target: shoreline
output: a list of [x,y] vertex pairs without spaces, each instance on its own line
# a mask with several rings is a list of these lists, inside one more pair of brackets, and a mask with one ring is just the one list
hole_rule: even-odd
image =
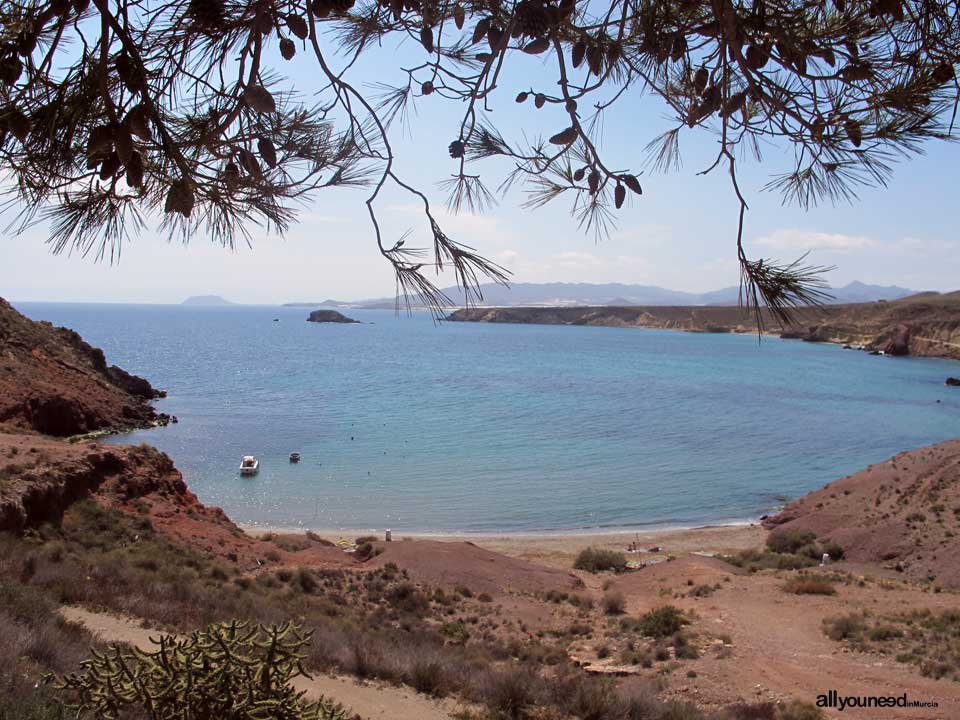
[[325,537],[334,536],[380,535],[390,529],[395,540],[403,538],[426,539],[469,539],[487,540],[494,539],[541,540],[575,538],[594,538],[656,535],[759,526],[761,521],[758,517],[753,519],[724,520],[699,524],[683,525],[653,524],[634,527],[565,529],[520,531],[507,530],[503,531],[459,531],[403,530],[387,528],[339,528],[305,527],[235,523],[246,534],[302,534],[309,532]]
[[[569,571],[578,552],[589,546],[624,551],[631,566],[636,567],[660,562],[691,553],[712,554],[752,549],[763,544],[768,533],[759,523],[744,522],[736,524],[712,525],[684,528],[646,529],[642,531],[551,534],[439,534],[394,533],[391,542],[467,543],[508,556]],[[271,529],[239,524],[242,532],[253,537],[261,537],[268,534],[285,535],[306,535],[307,529]],[[309,530],[312,534],[335,544],[344,539],[351,542],[357,537],[374,533],[370,532],[331,531]],[[632,542],[637,544],[638,552],[627,551]],[[384,541],[384,530],[376,535],[378,541]]]

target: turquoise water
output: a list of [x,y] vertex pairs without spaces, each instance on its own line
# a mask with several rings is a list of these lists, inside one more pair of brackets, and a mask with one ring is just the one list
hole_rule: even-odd
[[[180,424],[119,437],[118,442],[147,442],[169,453],[202,501],[221,506],[237,522],[267,526],[330,529],[392,528],[396,531],[540,532],[695,524],[754,519],[782,502],[905,449],[960,436],[960,390],[943,386],[945,376],[960,374],[955,361],[875,357],[833,346],[742,336],[615,328],[433,323],[428,316],[398,317],[388,311],[348,312],[366,325],[307,324],[304,308],[22,304],[16,307],[31,317],[72,327],[105,351],[110,362],[147,377],[170,394],[157,408],[180,416]],[[256,453],[262,469],[254,479],[240,478],[237,469],[242,454]],[[291,450],[303,453],[299,466],[287,463]]]

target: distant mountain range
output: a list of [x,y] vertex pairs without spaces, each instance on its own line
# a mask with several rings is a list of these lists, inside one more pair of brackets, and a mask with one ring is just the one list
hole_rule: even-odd
[[[480,288],[483,298],[480,302],[471,301],[471,305],[498,307],[543,306],[547,307],[566,306],[637,306],[643,305],[678,306],[738,305],[739,301],[739,288],[731,287],[704,293],[691,293],[667,289],[656,286],[614,283],[600,284],[576,283],[516,283],[506,287],[494,284],[482,284]],[[840,304],[899,299],[916,293],[916,291],[896,286],[870,285],[856,281],[829,291],[833,298],[830,304]],[[319,303],[299,302],[285,304],[289,306],[316,307],[340,307],[374,309],[395,307],[396,298],[377,298],[357,301],[341,301],[329,299]],[[457,287],[443,289],[444,294],[450,298],[452,306],[460,307],[465,304],[462,292]]]
[[206,306],[217,306],[234,305],[235,303],[229,301],[217,295],[200,295],[196,296],[191,296],[182,301],[181,305]]

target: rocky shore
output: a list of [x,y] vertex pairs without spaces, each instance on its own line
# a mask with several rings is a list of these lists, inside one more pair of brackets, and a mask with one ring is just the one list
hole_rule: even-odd
[[98,432],[112,432],[164,423],[172,419],[155,411],[150,401],[165,396],[164,392],[156,389],[146,380],[107,363],[103,352],[85,342],[76,332],[47,323],[28,320],[0,297],[0,426],[60,437],[65,437]]
[[[908,355],[960,359],[960,291],[948,294],[924,293],[894,301],[829,306],[798,310],[790,326],[783,326],[765,310],[760,313],[764,331],[788,339],[843,344],[892,355]],[[657,328],[695,332],[736,333],[756,333],[757,327],[755,314],[738,307],[722,306],[646,306],[642,307],[541,307],[519,308],[473,308],[457,310],[445,319],[456,322],[475,322]]]

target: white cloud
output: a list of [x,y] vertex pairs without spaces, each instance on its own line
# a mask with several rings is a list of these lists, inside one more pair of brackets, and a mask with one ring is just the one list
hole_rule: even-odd
[[791,252],[823,251],[838,253],[847,253],[858,250],[877,248],[877,242],[865,236],[818,232],[795,229],[779,229],[768,235],[755,239],[755,244],[780,251]]
[[894,243],[896,248],[912,254],[926,257],[944,255],[948,255],[955,252],[960,246],[957,242],[952,242],[938,238],[921,238],[910,236],[902,238]]

